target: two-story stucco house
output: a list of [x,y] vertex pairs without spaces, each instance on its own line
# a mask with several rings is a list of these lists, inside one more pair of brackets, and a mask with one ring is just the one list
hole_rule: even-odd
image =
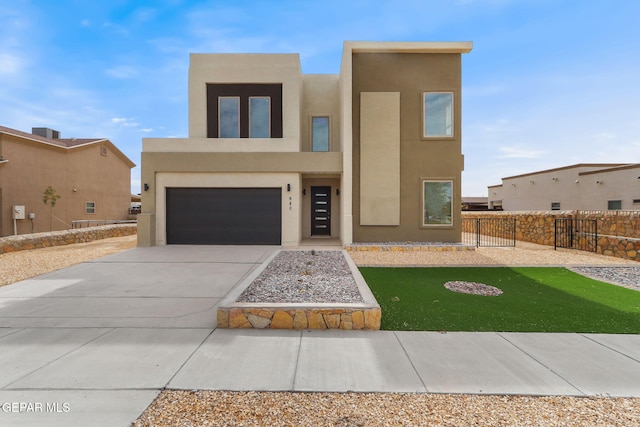
[[138,241],[141,246],[172,244],[255,244],[298,245],[305,239],[331,237],[342,242],[426,241],[459,242],[461,237],[460,194],[463,157],[461,150],[461,55],[472,50],[470,42],[345,42],[339,75],[302,74],[298,54],[192,54],[189,75],[189,138],[144,139],[142,158],[142,213],[138,217]]

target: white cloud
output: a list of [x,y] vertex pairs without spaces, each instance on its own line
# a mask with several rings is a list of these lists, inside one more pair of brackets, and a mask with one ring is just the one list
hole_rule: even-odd
[[499,151],[503,153],[499,158],[522,159],[533,159],[542,157],[546,152],[543,150],[530,149],[519,147],[499,147]]
[[136,77],[139,75],[138,71],[134,67],[128,66],[118,66],[106,70],[106,74],[112,77],[123,79],[127,79]]
[[0,53],[0,75],[6,76],[19,75],[22,71],[26,62],[19,56],[14,54],[6,53]]
[[139,126],[139,123],[136,122],[126,118],[118,117],[116,117],[111,119],[112,124],[116,124],[124,127],[131,128]]

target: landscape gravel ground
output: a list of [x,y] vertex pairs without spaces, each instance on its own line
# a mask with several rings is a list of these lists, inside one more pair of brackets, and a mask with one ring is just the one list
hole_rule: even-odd
[[[240,392],[164,390],[134,424],[134,426],[329,426],[528,426],[629,426],[640,425],[640,399],[596,397],[468,395],[435,394]],[[589,274],[611,274],[611,267],[624,268],[631,281],[637,281],[637,262],[573,251],[551,249],[518,242],[518,248],[481,248],[475,251],[443,252],[350,252],[357,265],[420,265],[424,266],[453,265],[551,265],[600,267],[600,271],[592,270]],[[4,285],[134,247],[135,235],[80,244],[4,254],[0,255],[0,285]]]

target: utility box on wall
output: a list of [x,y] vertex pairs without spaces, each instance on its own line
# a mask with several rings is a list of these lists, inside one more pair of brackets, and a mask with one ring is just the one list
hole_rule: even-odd
[[12,219],[25,219],[25,206],[23,205],[14,205],[13,208],[12,212],[13,214]]

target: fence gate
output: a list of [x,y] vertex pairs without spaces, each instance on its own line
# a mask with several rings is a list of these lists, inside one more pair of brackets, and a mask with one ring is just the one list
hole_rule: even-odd
[[556,218],[554,226],[554,249],[561,248],[577,249],[579,250],[597,252],[597,221],[588,219],[560,218]]
[[464,243],[480,247],[515,247],[516,243],[516,218],[462,218],[463,239]]

